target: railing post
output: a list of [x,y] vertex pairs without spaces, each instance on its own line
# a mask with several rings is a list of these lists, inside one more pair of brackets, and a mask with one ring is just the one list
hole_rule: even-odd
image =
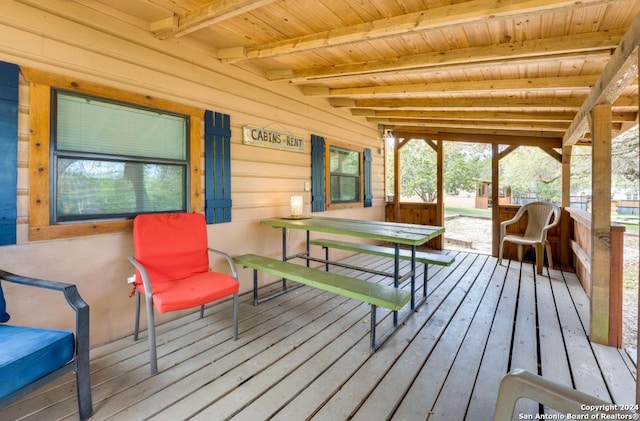
[[[622,347],[623,313],[623,286],[624,248],[624,226],[613,224],[609,228],[610,240],[610,252],[609,267],[607,271],[608,280],[607,297],[600,297],[607,300],[608,312],[598,316],[606,318],[607,330],[601,332],[602,340],[596,340],[591,334],[591,340],[611,346]],[[591,258],[592,241],[591,220],[591,214],[574,208],[567,208],[566,210],[571,219],[573,226],[572,233],[573,237],[570,241],[570,245],[574,259],[575,272],[590,300],[593,292],[592,275],[593,262]],[[595,309],[592,302],[591,311],[591,316],[593,319]]]

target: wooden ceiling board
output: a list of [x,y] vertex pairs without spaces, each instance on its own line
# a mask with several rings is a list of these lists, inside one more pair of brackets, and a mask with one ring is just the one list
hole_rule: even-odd
[[[627,30],[640,31],[640,0],[511,0],[507,2],[496,0],[267,0],[247,6],[246,0],[226,0],[218,3],[208,0],[76,0],[85,5],[112,15],[129,16],[131,22],[148,22],[149,27],[175,15],[174,21],[185,22],[198,15],[198,29],[181,34],[180,22],[174,36],[190,37],[209,46],[227,66],[248,67],[263,74],[270,83],[298,84],[305,95],[322,96],[334,107],[347,108],[373,125],[392,118],[395,130],[402,130],[402,124],[414,131],[421,118],[414,113],[441,113],[423,122],[431,133],[455,133],[508,134],[510,140],[521,135],[528,143],[534,137],[575,138],[576,134],[563,135],[562,131],[583,106],[595,81],[603,73]],[[637,118],[638,82],[630,83],[626,77],[619,81],[626,86],[613,104],[614,113],[627,112],[623,126]],[[213,19],[212,7],[243,8],[241,13],[230,13],[222,19]],[[460,127],[450,123],[469,111],[481,113]],[[512,116],[523,115],[517,125],[511,117],[502,121],[490,115]],[[394,112],[393,116],[371,115],[383,111]],[[637,63],[630,68],[637,73]],[[548,117],[556,112],[559,118]]]
[[[204,3],[200,3],[192,1],[186,0],[177,1],[169,0],[147,0],[148,3],[159,7],[171,12],[171,13],[180,15],[189,13],[202,6]],[[128,2],[131,3],[137,3],[135,2]]]

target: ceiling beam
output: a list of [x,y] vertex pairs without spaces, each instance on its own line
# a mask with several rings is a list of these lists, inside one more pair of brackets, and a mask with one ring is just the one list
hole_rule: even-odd
[[471,135],[502,136],[506,136],[524,138],[545,138],[560,139],[561,135],[557,132],[550,132],[538,130],[526,130],[516,131],[498,128],[499,129],[488,129],[474,128],[474,129],[450,127],[441,129],[437,127],[432,128],[426,127],[413,127],[386,125],[385,128],[396,131],[404,131],[435,134],[442,133],[447,133],[447,135],[453,135],[453,134],[466,136]]
[[275,0],[219,0],[217,1],[212,1],[198,9],[184,15],[174,15],[168,18],[157,21],[150,24],[150,29],[158,39],[166,39],[172,37],[179,37],[223,21],[258,8],[260,8],[273,2]]
[[501,98],[491,97],[465,98],[434,98],[426,99],[422,98],[398,99],[364,99],[330,98],[328,103],[337,108],[398,109],[412,109],[418,111],[429,109],[441,109],[467,111],[471,108],[486,109],[492,109],[503,112],[505,108],[515,108],[515,112],[533,108],[537,108],[541,111],[555,110],[568,111],[575,110],[577,113],[587,94],[573,97],[525,97],[519,98],[506,96]]
[[427,139],[434,140],[455,141],[503,145],[530,146],[535,146],[545,148],[561,148],[562,138],[545,138],[529,136],[521,136],[490,134],[464,133],[450,133],[444,132],[436,133],[432,133],[417,131],[410,131],[406,130],[398,131],[393,130],[393,136],[397,138],[412,139]]
[[[552,54],[545,56],[526,57],[511,59],[507,57],[498,59],[480,62],[455,63],[455,64],[446,63],[430,65],[429,67],[379,73],[370,75],[353,75],[349,74],[341,75],[333,75],[330,79],[331,82],[340,81],[360,81],[376,78],[380,76],[394,76],[400,74],[404,76],[417,75],[423,76],[427,71],[434,73],[444,71],[462,71],[490,69],[494,69],[503,65],[521,66],[530,65],[544,65],[548,63],[566,62],[572,60],[583,61],[588,60],[592,62],[600,60],[605,64],[611,56],[613,50],[608,48],[603,50],[565,54]],[[285,80],[290,83],[295,84],[305,84],[323,82],[322,80],[290,79],[286,79],[295,77],[294,69],[282,69],[280,70],[268,70],[266,73],[277,81]]]
[[370,97],[378,98],[399,96],[406,97],[417,97],[435,93],[445,93],[449,94],[458,92],[468,94],[480,94],[493,93],[497,91],[552,91],[558,89],[588,89],[598,80],[598,75],[582,75],[578,76],[553,77],[545,78],[530,78],[472,81],[444,82],[422,83],[397,85],[373,86],[350,88],[332,88],[309,86],[305,86],[301,89],[306,96],[340,97],[344,96],[361,98]]
[[[468,111],[475,107],[475,111],[520,112],[530,112],[534,109],[540,112],[562,112],[573,111],[577,113],[586,99],[586,95],[575,95],[571,97],[539,96],[534,95],[518,97],[505,95],[504,97],[490,97],[464,98],[460,97],[450,98],[420,98],[398,99],[367,99],[329,98],[329,104],[337,108],[360,108],[364,109],[430,111],[444,110]],[[619,107],[626,108],[637,107],[637,97],[620,96],[612,104],[615,108]]]
[[432,8],[412,13],[320,32],[249,48],[238,54],[241,50],[232,47],[233,54],[221,49],[219,57],[231,62],[250,59],[272,57],[334,46],[343,45],[381,38],[435,29],[451,29],[475,22],[488,23],[500,20],[522,18],[527,19],[536,14],[560,12],[565,10],[620,2],[620,0],[513,0],[509,1],[499,0],[474,0],[456,4]]
[[[356,108],[351,110],[352,115],[373,118],[394,118],[417,119],[462,120],[510,121],[551,121],[559,122],[566,121],[571,122],[575,116],[575,112],[537,112],[533,111],[511,112],[507,110],[503,111],[428,111],[380,110]],[[635,113],[627,113],[630,119],[635,118]]]
[[630,83],[634,83],[638,75],[638,50],[640,43],[640,16],[636,16],[631,26],[626,33],[619,46],[605,67],[600,77],[583,104],[563,138],[563,146],[571,146],[583,137],[588,128],[588,117],[595,105],[608,103],[612,104]]
[[525,131],[534,130],[564,133],[571,122],[543,122],[505,121],[501,122],[495,121],[471,120],[426,120],[414,119],[392,118],[367,118],[368,122],[389,126],[424,127],[451,128],[482,129],[490,129],[494,130],[499,129],[518,131]]
[[304,82],[328,80],[339,77],[360,75],[377,75],[418,69],[422,70],[437,67],[474,63],[493,62],[507,59],[511,61],[519,59],[590,52],[595,53],[612,50],[617,47],[625,32],[622,28],[617,30],[595,32],[540,39],[471,47],[445,51],[441,51],[377,60],[361,63],[295,70],[273,70],[267,72],[266,77],[273,81],[287,81],[300,83]]
[[[440,130],[464,130],[468,131],[489,130],[499,130],[503,132],[533,132],[542,133],[547,136],[555,132],[557,136],[562,136],[565,132],[570,123],[566,122],[562,123],[552,122],[499,122],[458,120],[454,121],[450,120],[426,120],[392,119],[367,118],[367,121],[387,127],[407,127],[432,128]],[[612,123],[612,132],[618,133],[622,131],[622,123]]]
[[[361,108],[355,108],[351,110],[352,115],[356,116],[372,118],[393,118],[416,119],[434,119],[446,121],[462,121],[466,120],[479,121],[521,121],[530,122],[534,121],[555,122],[572,122],[576,114],[575,112],[564,111],[544,112],[536,112],[535,110],[521,111],[511,111],[507,110],[501,111],[430,111],[380,110]],[[627,127],[633,126],[638,123],[638,112],[614,112],[611,119],[615,123],[620,123]]]

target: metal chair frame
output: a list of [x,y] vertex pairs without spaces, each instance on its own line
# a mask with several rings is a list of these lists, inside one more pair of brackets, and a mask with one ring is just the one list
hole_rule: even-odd
[[84,421],[90,418],[93,411],[90,376],[89,355],[90,342],[89,329],[90,322],[89,315],[89,306],[81,297],[75,285],[71,284],[22,276],[0,270],[0,279],[9,282],[26,286],[49,289],[62,292],[68,304],[76,312],[75,331],[75,351],[73,359],[58,369],[6,397],[0,401],[0,408],[6,407],[28,395],[45,385],[72,371],[76,373],[77,395],[80,419]]

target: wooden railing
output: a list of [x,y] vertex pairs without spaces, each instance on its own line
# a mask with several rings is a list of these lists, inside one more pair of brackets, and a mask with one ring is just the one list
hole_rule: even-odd
[[[475,207],[478,209],[486,209],[490,208],[489,203],[490,200],[489,197],[480,196],[476,196],[475,201]],[[500,206],[505,205],[509,205],[512,203],[512,199],[509,195],[508,197],[499,197],[499,204]]]
[[[394,203],[387,202],[385,210],[385,220],[405,223],[429,225],[444,226],[444,221],[439,218],[437,212],[437,207],[435,203],[409,202],[401,202],[399,218],[396,220],[394,216]],[[433,249],[442,249],[443,240],[439,238],[435,238],[426,243],[426,247]]]
[[[624,232],[624,226],[612,223],[610,235],[609,321],[609,345],[618,347],[622,346],[622,338],[623,318],[622,314],[623,296]],[[564,208],[572,223],[568,230],[569,234],[567,247],[571,249],[573,256],[573,264],[575,272],[588,296],[591,297],[591,245],[592,241],[591,226],[591,214],[583,210],[572,208]]]
[[[554,265],[574,270],[588,296],[591,297],[591,213],[575,208],[563,208],[560,223],[549,231],[547,237],[551,246]],[[624,241],[624,226],[612,223],[610,241],[609,318],[608,345],[618,347],[622,346],[622,330],[623,324],[622,309]],[[441,225],[445,222],[438,219],[436,203],[400,203],[400,209],[398,222],[434,225]],[[513,217],[519,208],[519,205],[499,205],[499,218],[501,222]],[[504,257],[509,258],[517,258],[517,250],[515,246],[505,244]],[[393,203],[386,203],[386,220],[395,221]],[[427,243],[427,248],[440,249],[442,244],[437,238]],[[526,226],[525,216],[514,229],[523,232]]]

